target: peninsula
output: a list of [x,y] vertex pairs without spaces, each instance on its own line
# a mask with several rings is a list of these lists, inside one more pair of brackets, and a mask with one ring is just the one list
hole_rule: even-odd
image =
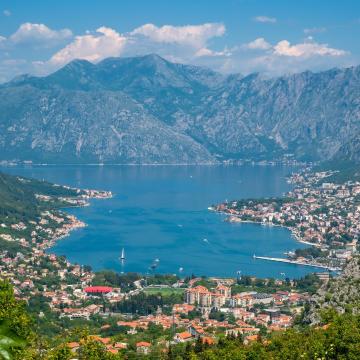
[[[335,173],[331,171],[321,171],[317,172],[305,170],[290,177],[289,181],[295,185],[294,189],[281,198],[273,198],[238,200],[222,203],[210,208],[228,215],[226,220],[233,223],[240,222],[253,222],[269,226],[282,226],[288,228],[299,242],[313,246],[308,249],[300,249],[286,254],[289,259],[271,259],[275,261],[285,261],[300,265],[307,265],[333,270],[339,270],[345,265],[346,261],[350,260],[357,251],[357,243],[360,232],[360,181],[347,181],[340,184],[326,181]],[[265,254],[258,259],[271,260],[270,258],[264,258]]]

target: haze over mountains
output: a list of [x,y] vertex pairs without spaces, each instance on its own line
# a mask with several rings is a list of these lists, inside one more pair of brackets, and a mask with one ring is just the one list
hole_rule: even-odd
[[260,74],[224,76],[208,69],[186,65],[171,63],[156,55],[133,58],[109,58],[95,65],[84,60],[75,60],[56,72],[46,77],[23,76],[0,86],[0,160],[32,160],[36,162],[67,163],[210,163],[230,159],[278,159],[287,154],[293,154],[297,160],[311,160],[349,159],[360,161],[360,67],[334,69],[319,73],[308,72],[266,80]]

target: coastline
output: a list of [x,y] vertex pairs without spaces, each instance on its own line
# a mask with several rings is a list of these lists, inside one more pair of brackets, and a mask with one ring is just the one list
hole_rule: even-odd
[[227,218],[223,221],[231,223],[250,223],[262,226],[274,227],[278,227],[288,229],[290,232],[292,237],[298,242],[307,245],[318,247],[320,247],[320,245],[319,244],[311,243],[301,239],[299,235],[298,235],[295,227],[286,226],[281,224],[277,224],[252,220],[242,220],[240,216],[228,213],[228,212],[221,210],[223,211],[216,210],[215,208],[209,207],[209,211],[213,211],[227,216]]
[[[90,202],[87,200],[94,199],[110,199],[115,195],[110,191],[100,191],[96,190],[80,189],[76,188],[77,191],[84,191],[86,195],[81,195],[75,199],[71,199],[70,206],[66,206],[60,209],[62,215],[66,218],[67,222],[62,224],[62,226],[56,228],[54,236],[46,242],[42,243],[40,247],[44,250],[50,249],[60,240],[69,236],[74,231],[78,229],[86,227],[87,225],[86,223],[80,220],[75,216],[66,212],[66,209],[75,208],[81,208],[91,206]],[[75,200],[76,204],[73,203]]]
[[[69,178],[61,176],[52,176],[48,177],[44,174],[52,174],[56,171],[49,171],[53,168],[48,167],[46,171],[40,168],[36,169],[22,170],[21,174],[29,174],[33,176],[49,178],[52,181],[60,185],[64,183],[77,188],[96,188],[110,190],[120,194],[116,198],[120,197],[114,201],[106,202],[90,201],[92,208],[87,210],[85,209],[64,209],[66,213],[75,215],[78,219],[88,224],[87,228],[75,233],[70,232],[77,229],[80,229],[87,224],[76,223],[75,221],[69,222],[68,228],[62,230],[61,234],[54,237],[51,244],[46,246],[51,248],[45,252],[48,253],[52,253],[60,255],[64,254],[68,255],[71,260],[80,264],[82,263],[86,264],[91,263],[91,265],[97,266],[98,262],[96,255],[89,246],[85,245],[87,242],[93,239],[93,235],[97,230],[97,226],[93,227],[93,216],[98,210],[90,210],[96,208],[105,208],[106,211],[101,211],[100,215],[102,220],[106,220],[106,217],[112,217],[106,213],[108,209],[118,206],[122,206],[118,200],[124,196],[122,188],[117,185],[114,185],[107,181],[99,181],[95,182],[87,180],[83,182],[78,181],[76,182],[72,175]],[[168,272],[176,272],[179,266],[170,264],[169,266],[164,262],[161,263],[161,268],[159,271],[163,273]],[[205,195],[201,194],[201,196],[205,198],[201,205],[201,209],[206,211],[207,205],[212,203],[213,196],[210,192],[210,195]],[[277,178],[279,176],[284,177],[283,173],[289,173],[289,169],[284,171],[280,167],[277,169],[269,169],[269,173]],[[77,243],[83,247],[83,253],[87,252],[85,256],[83,254],[77,257],[73,251],[73,248]],[[294,243],[292,239],[289,239],[289,236],[287,232],[281,232],[283,238],[282,243],[286,243],[290,245]],[[183,205],[191,212],[193,207],[191,200],[194,196],[189,193],[189,202]],[[238,175],[242,171],[240,167],[235,166],[233,170],[231,170],[230,174]],[[93,168],[93,170],[86,170],[89,168],[83,168],[83,174],[92,174],[97,172],[97,168]],[[256,165],[253,169],[248,170],[250,174],[257,173],[262,170]],[[189,188],[197,188],[197,181],[189,180]],[[97,233],[101,237],[103,233],[107,231],[107,225],[98,224],[102,227],[102,231]],[[216,222],[215,228],[226,225],[219,218]],[[72,174],[72,170],[62,170],[60,167],[55,174],[60,174],[64,171],[67,173]],[[125,198],[124,202],[120,201],[127,206],[132,202],[131,198]],[[220,170],[215,170],[214,173],[221,175],[221,171],[226,167],[219,166]],[[202,176],[207,174],[207,169],[199,170],[201,175]],[[189,269],[192,265],[190,260],[185,259],[188,263],[185,269]],[[119,271],[117,262],[116,265],[107,265],[112,267],[114,270]],[[222,268],[220,274],[224,274],[224,276],[229,276],[231,269],[227,274]],[[284,181],[283,190],[284,191],[290,187],[285,182]],[[77,207],[88,206],[88,204],[83,204],[79,205],[72,205],[72,207]],[[153,258],[159,257],[159,254],[154,254],[158,251],[155,247]],[[206,264],[203,266],[206,270],[201,273],[207,274],[208,265]],[[134,271],[143,271],[142,268],[138,268],[134,266]],[[71,236],[60,243],[58,241],[67,236]],[[196,251],[203,252],[201,244]],[[90,256],[91,251],[95,260],[91,259],[86,255]],[[183,266],[183,260],[179,258],[178,262]],[[209,274],[220,275],[216,272],[212,273],[209,268]],[[154,167],[152,171],[156,174],[159,172]],[[130,262],[127,262],[127,270],[130,269]],[[123,170],[119,169],[114,174],[120,173]],[[231,230],[230,231],[236,235],[237,230]],[[237,181],[235,181],[234,187],[238,188]],[[62,227],[62,224],[55,224],[56,227]],[[300,277],[301,275],[293,274],[294,277]],[[127,171],[131,174],[131,168],[129,167]],[[13,173],[20,172],[14,168]],[[62,205],[62,210],[68,206],[66,205]],[[247,271],[252,274],[250,266]],[[204,214],[199,214],[198,217],[204,217]],[[218,188],[218,192],[222,193],[222,189]],[[170,194],[165,196],[170,198],[173,196]],[[182,230],[181,233],[184,233],[189,230]],[[253,251],[252,249],[248,254],[252,255]],[[172,173],[171,168],[166,172]],[[182,172],[180,172],[179,180],[182,175]],[[173,218],[176,225],[176,217]],[[176,233],[179,227],[175,227]],[[171,246],[167,251],[171,251]],[[204,235],[199,234],[200,238]],[[139,176],[136,172],[135,176]],[[259,232],[259,230],[255,230],[255,232]],[[283,249],[287,249],[286,245]],[[202,227],[200,232],[203,232]],[[226,265],[230,268],[231,265]],[[97,270],[101,268],[96,267]],[[255,273],[260,276],[258,272]],[[280,196],[280,190],[278,195]],[[271,247],[275,247],[272,244]],[[294,271],[295,274],[298,271]],[[160,170],[160,175],[162,170]],[[211,256],[216,256],[212,254]],[[187,221],[187,219],[183,221]],[[146,264],[144,266],[145,269]],[[111,169],[107,168],[112,171]]]
[[246,159],[242,160],[230,162],[224,161],[205,162],[191,163],[34,163],[14,162],[3,160],[2,162],[0,159],[0,167],[26,167],[37,166],[42,167],[50,166],[48,167],[57,166],[96,166],[100,167],[113,166],[210,166],[208,167],[217,166],[242,166],[246,165],[253,166],[294,166],[298,167],[311,166],[314,164],[312,163],[300,162],[295,160],[293,161],[273,160],[265,161],[257,161]]

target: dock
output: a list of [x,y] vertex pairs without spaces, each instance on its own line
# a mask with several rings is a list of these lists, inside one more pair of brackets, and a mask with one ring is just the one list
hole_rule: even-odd
[[259,256],[254,255],[253,258],[262,260],[278,262],[287,263],[296,265],[307,266],[324,269],[331,271],[339,271],[342,269],[325,265],[318,264],[314,264],[300,261],[287,259],[281,258],[275,258],[271,257]]

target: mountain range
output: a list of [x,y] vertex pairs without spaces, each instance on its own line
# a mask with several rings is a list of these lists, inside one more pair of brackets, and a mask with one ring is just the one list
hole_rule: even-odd
[[35,162],[58,163],[174,163],[215,163],[226,160],[250,159],[255,160],[290,158],[312,161],[342,159],[360,161],[360,66],[342,69],[333,69],[318,73],[307,72],[268,79],[259,74],[244,76],[238,74],[224,75],[205,68],[173,63],[153,54],[147,56],[127,58],[108,58],[96,64],[83,60],[74,60],[59,70],[45,77],[24,75],[0,86],[0,160],[31,160]]

